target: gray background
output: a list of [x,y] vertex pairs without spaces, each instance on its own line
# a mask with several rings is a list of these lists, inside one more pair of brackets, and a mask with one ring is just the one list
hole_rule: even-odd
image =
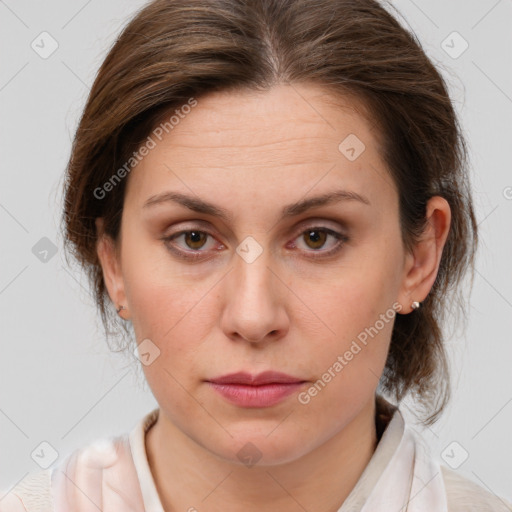
[[[40,443],[46,441],[58,452],[60,459],[74,449],[102,436],[126,432],[156,404],[142,378],[126,358],[109,353],[84,275],[65,264],[59,227],[62,177],[77,121],[93,78],[107,50],[127,18],[145,3],[139,0],[56,0],[48,1],[0,0],[0,77],[1,155],[0,222],[1,246],[0,277],[1,352],[0,363],[0,488],[8,489],[28,473],[40,469],[30,454],[52,450]],[[406,402],[402,410],[441,461],[493,492],[512,501],[512,371],[512,284],[510,264],[512,252],[512,71],[511,0],[437,1],[402,0],[393,2],[420,39],[425,49],[447,78],[470,145],[473,183],[481,241],[466,333],[458,331],[448,342],[454,377],[453,401],[441,420],[430,429],[420,428]],[[30,46],[34,40],[39,52],[49,51],[55,39],[59,48],[45,59]],[[52,37],[38,35],[45,31]]]

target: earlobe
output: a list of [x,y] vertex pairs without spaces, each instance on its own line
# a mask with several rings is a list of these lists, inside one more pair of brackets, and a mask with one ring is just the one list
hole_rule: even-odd
[[103,228],[103,218],[96,218],[96,224],[98,236],[96,246],[96,250],[103,272],[103,277],[109,296],[115,307],[117,312],[122,318],[127,319],[127,303],[124,288],[124,282],[117,250],[114,242],[110,236],[105,234]]
[[398,301],[403,305],[402,314],[409,313],[418,307],[417,303],[424,301],[431,289],[437,276],[443,250],[449,233],[451,217],[449,204],[445,199],[439,196],[434,196],[428,201],[426,215],[427,221],[423,235],[415,244],[412,251],[405,257],[404,276]]

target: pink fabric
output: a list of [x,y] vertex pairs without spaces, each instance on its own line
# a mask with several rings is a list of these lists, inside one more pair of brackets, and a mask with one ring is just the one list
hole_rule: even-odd
[[122,438],[116,440],[97,443],[85,450],[72,455],[66,464],[54,469],[52,476],[52,483],[54,502],[54,510],[60,512],[97,512],[101,510],[105,512],[123,511],[132,512],[144,510],[144,505],[128,441]]
[[139,422],[129,435],[101,440],[73,454],[52,472],[52,490],[54,505],[54,512],[96,512],[100,510],[104,512],[164,512],[159,499],[147,460],[145,445],[145,433],[158,417],[158,409],[154,409]]

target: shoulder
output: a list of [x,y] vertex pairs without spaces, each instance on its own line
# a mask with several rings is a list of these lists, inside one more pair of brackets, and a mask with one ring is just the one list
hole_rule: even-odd
[[495,495],[471,480],[446,467],[441,465],[441,470],[446,491],[448,507],[448,512],[512,512],[512,504],[502,498]]
[[[91,503],[100,510],[110,509],[114,503],[119,506],[118,510],[133,510],[140,505],[137,474],[134,467],[127,434],[122,436],[99,439],[88,445],[74,451],[62,460],[59,464],[45,470],[29,474],[9,491],[3,494],[0,504],[0,512],[47,512],[90,509]],[[87,496],[88,503],[84,503],[84,496]]]

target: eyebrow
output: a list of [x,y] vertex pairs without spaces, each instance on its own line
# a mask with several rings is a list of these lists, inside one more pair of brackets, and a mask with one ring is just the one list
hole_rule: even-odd
[[[182,193],[169,191],[152,196],[144,203],[143,208],[148,208],[165,203],[172,202],[177,203],[195,212],[217,217],[227,222],[231,222],[233,218],[232,214],[227,210],[214,204],[193,196],[187,195]],[[299,201],[288,205],[283,208],[281,212],[281,218],[284,219],[299,215],[311,209],[336,203],[343,201],[356,201],[366,205],[371,204],[368,198],[353,191],[341,190],[331,192],[305,199]]]

